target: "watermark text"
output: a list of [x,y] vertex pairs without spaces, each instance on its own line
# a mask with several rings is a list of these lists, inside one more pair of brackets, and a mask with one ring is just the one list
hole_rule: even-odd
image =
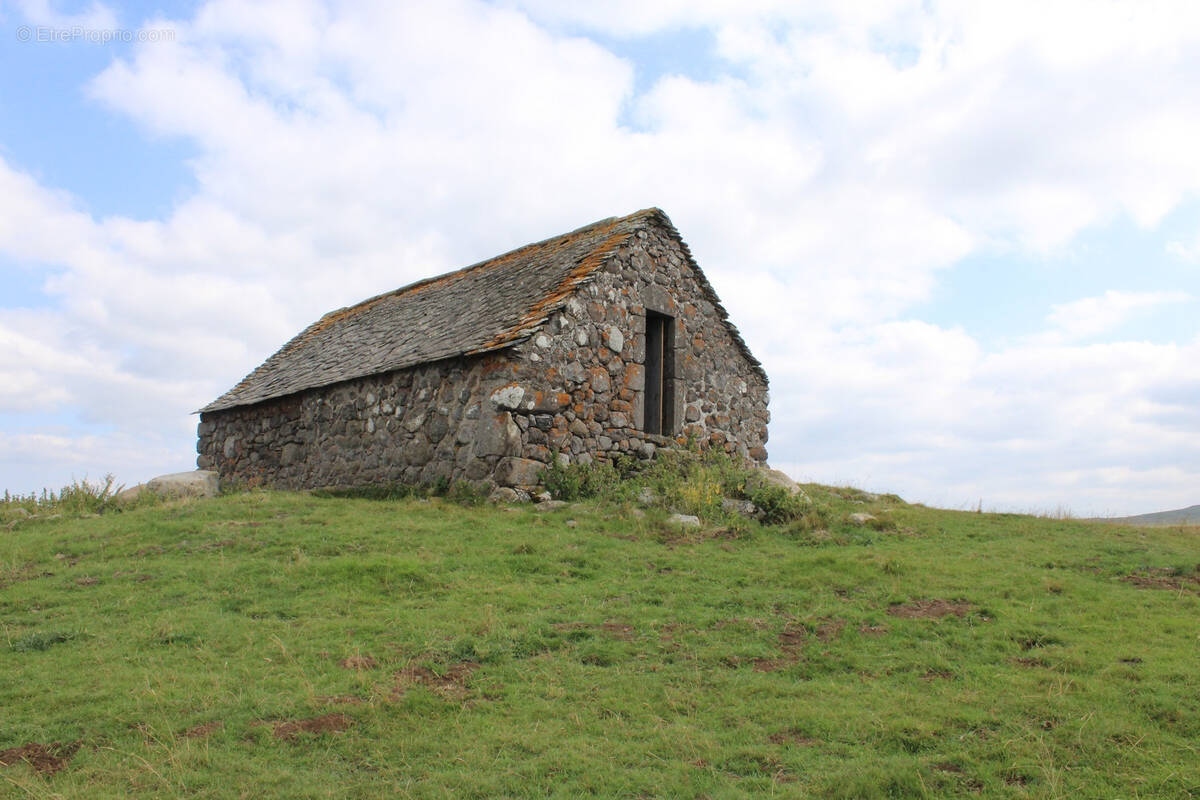
[[173,28],[146,29],[100,28],[81,26],[62,27],[25,25],[17,28],[16,39],[21,42],[46,43],[66,43],[83,42],[92,44],[175,42],[175,32]]

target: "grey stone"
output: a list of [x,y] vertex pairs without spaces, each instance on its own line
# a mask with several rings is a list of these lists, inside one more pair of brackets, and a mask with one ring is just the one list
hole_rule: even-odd
[[863,526],[871,522],[876,520],[876,517],[868,513],[862,512],[858,512],[849,515],[847,519],[852,523],[858,526]]
[[625,341],[624,336],[620,330],[614,326],[608,326],[604,331],[604,342],[605,346],[615,353],[619,353],[623,350]]
[[531,487],[537,484],[541,472],[546,466],[542,463],[535,460],[516,457],[504,457],[497,464],[494,476],[495,481],[501,485],[517,487]]
[[521,435],[509,412],[494,415],[490,414],[481,416],[477,422],[474,445],[476,456],[493,456],[514,455],[521,450]]
[[167,498],[198,497],[215,497],[218,493],[218,473],[214,471],[196,470],[196,471],[168,474],[152,478],[144,484],[121,493],[128,498],[135,497],[143,491],[152,493]]
[[280,463],[284,466],[288,466],[293,464],[300,460],[303,450],[301,446],[295,443],[287,443],[282,449],[280,457]]
[[429,442],[425,437],[421,436],[409,441],[402,449],[402,460],[409,465],[418,466],[424,465],[428,463],[433,454],[433,449]]
[[659,501],[659,497],[653,490],[648,487],[642,487],[637,494],[637,502],[644,506],[649,506],[656,505]]
[[498,486],[491,491],[488,497],[488,501],[494,504],[511,503],[517,503],[519,498],[517,492],[513,488],[504,486]]
[[506,410],[515,410],[520,408],[525,396],[525,391],[523,387],[515,384],[509,384],[494,391],[490,396],[490,400],[497,409]]
[[723,498],[721,502],[722,510],[728,513],[735,513],[749,518],[758,519],[762,517],[762,512],[753,502],[746,500],[742,500],[731,498]]
[[697,528],[701,526],[700,520],[697,516],[691,515],[687,515],[680,513],[674,513],[666,520],[670,524],[677,525],[682,527],[693,528]]
[[550,500],[539,503],[535,506],[535,510],[541,512],[553,511],[567,506],[568,502],[557,500]]
[[570,361],[561,370],[564,377],[573,383],[579,384],[584,382],[587,378],[587,373],[583,365],[576,361]]
[[761,486],[778,486],[783,488],[793,495],[804,495],[804,500],[808,499],[801,486],[783,472],[767,467],[763,467],[754,471],[748,480],[746,488],[752,490]]

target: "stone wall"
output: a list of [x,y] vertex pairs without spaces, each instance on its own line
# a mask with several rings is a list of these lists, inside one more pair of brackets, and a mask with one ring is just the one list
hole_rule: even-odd
[[[747,359],[690,265],[690,257],[670,231],[654,225],[611,256],[590,282],[579,289],[533,338],[508,350],[467,358],[453,359],[338,384],[255,405],[201,414],[197,466],[218,471],[224,483],[300,488],[430,482],[440,478],[530,486],[556,453],[563,461],[585,463],[626,453],[649,459],[658,447],[694,442],[763,463],[769,418],[767,380]],[[675,429],[668,437],[643,432],[647,309],[675,319]]]
[[479,357],[449,360],[342,383],[255,405],[202,414],[198,432],[198,467],[218,470],[223,484],[301,488],[431,482],[439,478],[478,480],[513,471],[508,461],[520,454],[520,431],[508,416],[493,412],[487,398],[497,382],[488,375],[504,371],[505,355],[491,354]]
[[[690,257],[670,232],[657,225],[617,252],[591,282],[580,289],[535,337],[515,348],[508,382],[490,396],[494,408],[510,412],[521,433],[523,458],[545,463],[557,452],[570,461],[588,462],[625,452],[651,458],[657,447],[686,444],[690,440],[756,462],[765,463],[769,398],[766,378],[746,358],[690,266]],[[675,319],[675,431],[669,436],[645,434],[643,427],[647,309]]]

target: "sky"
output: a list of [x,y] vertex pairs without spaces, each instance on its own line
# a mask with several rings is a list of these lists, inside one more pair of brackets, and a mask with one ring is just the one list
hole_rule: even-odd
[[307,324],[333,308],[602,219],[657,205],[673,220],[771,379],[770,462],[798,479],[863,487],[935,506],[1091,516],[1140,513],[1200,503],[1200,24],[1197,2],[1022,2],[696,0],[357,2],[0,2],[0,487],[22,493],[112,474],[123,484],[194,467],[196,410],[225,391]]

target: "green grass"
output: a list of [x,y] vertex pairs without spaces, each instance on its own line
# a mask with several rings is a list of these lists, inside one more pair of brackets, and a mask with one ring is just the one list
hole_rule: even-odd
[[[820,513],[786,525],[714,523],[689,534],[665,526],[665,508],[642,514],[626,503],[591,501],[549,513],[412,498],[382,500],[257,492],[138,508],[93,518],[18,518],[0,534],[0,751],[38,742],[63,756],[57,772],[18,763],[0,768],[0,794],[17,797],[496,797],[933,797],[979,793],[988,797],[1193,797],[1200,794],[1200,536],[1196,529],[1143,529],[1021,516],[939,511],[847,491],[806,487]],[[866,509],[881,519],[872,527],[853,527],[845,516]]]

